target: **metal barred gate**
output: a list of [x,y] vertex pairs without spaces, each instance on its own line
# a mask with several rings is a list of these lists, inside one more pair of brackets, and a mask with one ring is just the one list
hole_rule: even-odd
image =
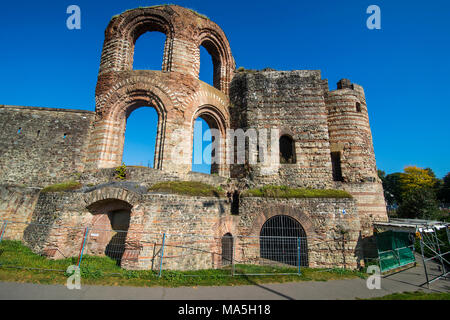
[[306,234],[300,223],[291,217],[284,215],[280,215],[271,218],[265,222],[261,230],[260,237],[260,252],[261,258],[270,260],[293,266],[297,266],[308,267],[309,263],[308,258],[308,247]]

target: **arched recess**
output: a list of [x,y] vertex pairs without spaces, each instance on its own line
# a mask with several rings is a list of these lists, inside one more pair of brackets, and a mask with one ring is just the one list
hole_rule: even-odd
[[194,143],[194,128],[195,120],[200,117],[206,122],[211,130],[212,140],[211,169],[211,174],[226,175],[226,156],[225,152],[226,140],[226,119],[222,112],[214,106],[210,105],[204,105],[197,109],[197,110],[193,115],[191,122],[191,147]]
[[121,266],[122,258],[126,248],[126,243],[130,221],[131,211],[133,207],[129,202],[119,199],[113,198],[109,198],[96,201],[86,207],[93,216],[90,230],[91,230],[89,246],[86,251],[94,255],[105,255],[116,261],[116,264]]
[[267,220],[262,227],[260,233],[260,254],[261,258],[270,260],[289,265],[298,266],[299,264],[306,267],[309,265],[308,254],[307,235],[302,225],[295,219],[286,215],[276,215]]

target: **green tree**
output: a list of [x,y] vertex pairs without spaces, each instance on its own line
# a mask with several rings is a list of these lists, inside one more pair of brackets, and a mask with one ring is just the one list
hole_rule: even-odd
[[399,174],[399,187],[401,200],[400,205],[397,211],[398,216],[404,218],[411,218],[432,219],[438,215],[439,211],[437,197],[437,188],[439,182],[434,173],[430,168],[424,169],[413,166],[409,166],[404,169],[404,173]]
[[443,179],[443,181],[438,191],[438,199],[443,203],[450,204],[450,172],[448,172],[446,176]]
[[386,201],[387,201],[388,205],[400,204],[402,200],[402,195],[400,179],[402,173],[393,173],[388,175],[387,174],[383,181],[383,179],[382,179],[385,197]]
[[439,211],[438,204],[436,200],[436,196],[434,191],[430,188],[423,187],[425,188],[414,188],[407,192],[402,195],[402,202],[399,207],[397,211],[397,215],[401,218],[409,218],[430,219],[434,219]]

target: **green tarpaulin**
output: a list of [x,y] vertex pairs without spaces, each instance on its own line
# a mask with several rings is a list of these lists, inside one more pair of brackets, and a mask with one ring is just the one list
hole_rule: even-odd
[[388,231],[376,234],[376,239],[380,263],[381,272],[383,272],[397,268],[415,262],[415,259],[413,251],[413,244],[410,233],[404,232]]

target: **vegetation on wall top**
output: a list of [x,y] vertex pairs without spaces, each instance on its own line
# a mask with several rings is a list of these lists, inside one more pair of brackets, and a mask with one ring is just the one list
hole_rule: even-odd
[[65,182],[51,185],[46,187],[41,190],[42,193],[55,192],[61,192],[75,190],[79,189],[83,186],[80,182],[74,181],[69,181]]
[[156,183],[147,190],[156,192],[159,191],[177,194],[184,195],[194,196],[215,197],[224,197],[226,192],[220,187],[215,187],[201,182],[189,181],[169,181],[165,182]]
[[253,197],[276,198],[353,198],[348,192],[342,190],[326,189],[312,189],[292,188],[285,186],[280,186],[268,185],[261,188],[250,189],[243,192],[240,196],[247,197]]

